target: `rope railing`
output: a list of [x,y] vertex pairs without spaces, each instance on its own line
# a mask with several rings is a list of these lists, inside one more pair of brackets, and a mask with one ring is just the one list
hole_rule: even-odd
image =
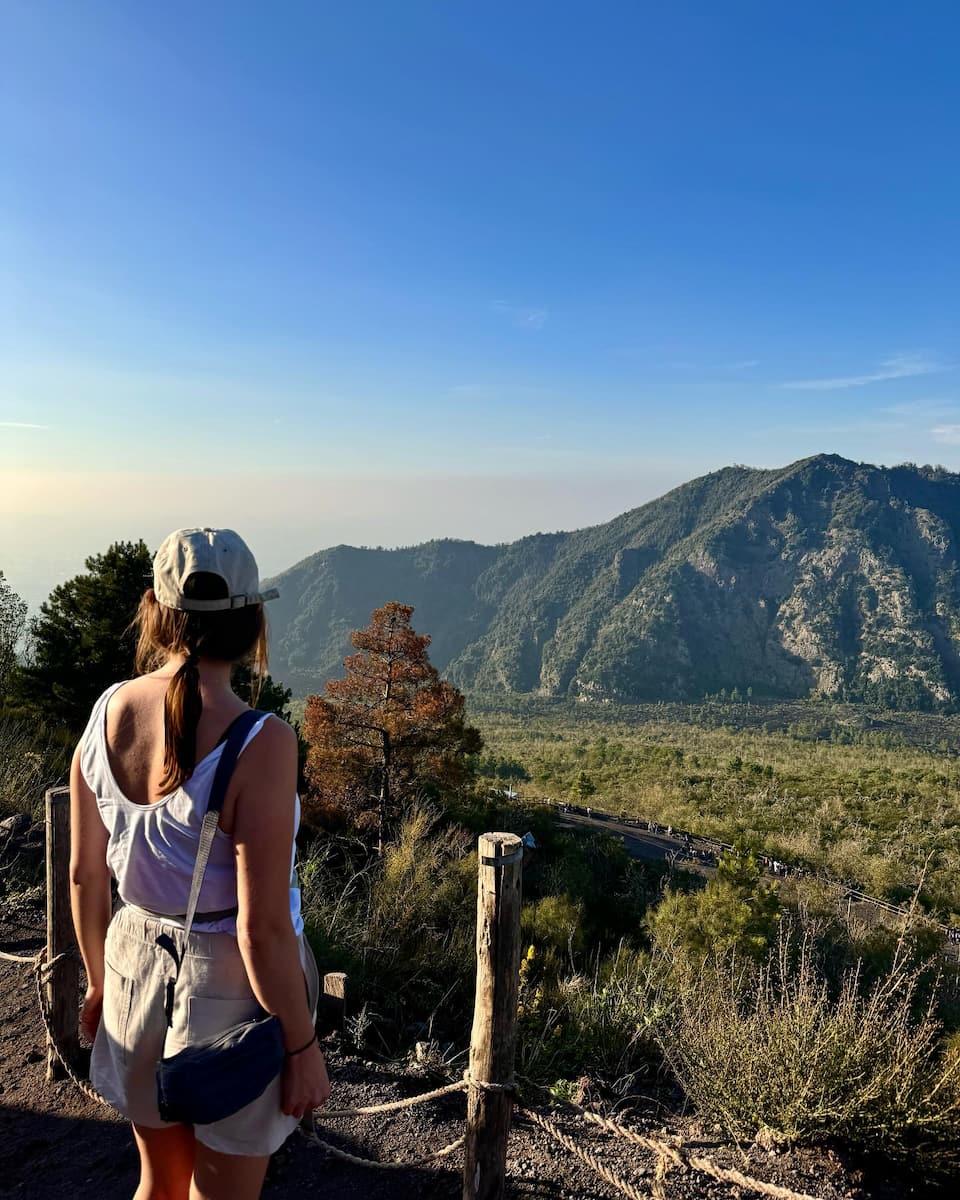
[[520,1114],[539,1127],[568,1151],[589,1167],[602,1179],[625,1194],[633,1200],[648,1200],[645,1196],[631,1183],[607,1167],[591,1152],[578,1145],[575,1140],[565,1133],[552,1121],[536,1111],[519,1107]]
[[468,1085],[467,1077],[460,1080],[419,1095],[401,1100],[388,1102],[382,1104],[359,1107],[350,1107],[337,1110],[323,1110],[321,1115],[325,1119],[337,1119],[362,1117],[400,1110],[417,1106],[422,1103],[465,1090]]
[[[516,1084],[498,1084],[475,1079],[467,1070],[461,1079],[414,1096],[378,1104],[311,1111],[309,1128],[302,1126],[301,1131],[311,1143],[335,1159],[357,1166],[378,1169],[418,1169],[447,1157],[463,1147],[465,1138],[463,1134],[437,1150],[413,1159],[377,1159],[350,1153],[319,1137],[317,1120],[355,1119],[408,1109],[466,1090],[470,1085],[493,1092],[516,1092]],[[775,1200],[819,1200],[814,1196],[756,1179],[732,1168],[721,1167],[705,1156],[690,1154],[681,1148],[613,1121],[568,1100],[562,1102],[583,1120],[648,1151],[655,1157],[659,1178],[672,1168],[686,1169],[708,1175],[718,1181]],[[51,1020],[45,990],[49,976],[58,963],[74,953],[68,950],[47,963],[45,947],[29,958],[0,951],[2,959],[32,966],[42,1021],[51,1044],[71,1081],[88,1099],[112,1111],[117,1111],[75,1068],[59,1044]],[[633,1200],[648,1200],[648,1195],[604,1163],[544,1114],[518,1104],[516,1111],[589,1167],[603,1180]]]
[[65,952],[46,963],[47,952],[45,948],[36,955],[33,967],[38,1004],[49,1042],[65,1072],[78,1089],[90,1100],[114,1112],[118,1112],[94,1087],[90,1081],[80,1076],[75,1069],[69,1055],[65,1053],[57,1038],[45,992],[45,988],[50,974],[60,961],[72,955],[70,951]]
[[11,953],[6,951],[0,950],[0,960],[8,961],[16,963],[33,965],[37,961],[38,955],[25,956]]
[[309,1131],[305,1131],[311,1142],[336,1159],[367,1168],[390,1169],[413,1169],[428,1165],[455,1152],[462,1147],[465,1141],[465,1135],[460,1136],[440,1149],[420,1158],[407,1160],[378,1160],[349,1153],[320,1138],[316,1129],[317,1114],[314,1110],[311,1117],[311,1127]]
[[[671,1145],[661,1139],[645,1135],[584,1108],[572,1101],[566,1099],[565,1104],[578,1114],[582,1119],[654,1153],[658,1158],[673,1167],[687,1168],[710,1176],[721,1182],[768,1197],[772,1200],[819,1200],[816,1197],[753,1178],[733,1169],[720,1167],[707,1157],[688,1154],[682,1147]],[[520,1109],[523,1113],[527,1116],[527,1110]]]

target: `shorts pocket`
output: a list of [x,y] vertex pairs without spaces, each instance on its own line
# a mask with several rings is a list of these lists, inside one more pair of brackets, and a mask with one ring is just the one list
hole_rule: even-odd
[[192,1045],[215,1038],[233,1026],[261,1015],[261,1010],[257,1000],[247,997],[229,999],[198,996],[191,995],[187,1000],[187,1045]]
[[122,974],[106,959],[104,979],[104,993],[101,1022],[104,1034],[107,1039],[111,1053],[116,1061],[125,1064],[127,1060],[131,1030],[131,1016],[133,1009],[135,989],[134,980]]

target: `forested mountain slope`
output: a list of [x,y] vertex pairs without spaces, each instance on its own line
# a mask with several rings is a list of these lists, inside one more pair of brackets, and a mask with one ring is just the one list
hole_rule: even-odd
[[571,533],[539,534],[497,548],[447,540],[399,550],[361,550],[343,546],[320,552],[276,578],[282,598],[271,606],[274,673],[300,693],[315,689],[338,670],[352,629],[366,624],[372,609],[391,599],[415,605],[415,627],[433,636],[432,659],[451,679],[467,688],[615,699],[699,699],[706,693],[752,688],[755,695],[801,696],[815,690],[845,699],[874,701],[894,707],[942,707],[960,700],[960,579],[956,552],[960,524],[960,476],[933,468],[877,468],[822,454],[776,471],[732,466],[698,479],[605,524]]

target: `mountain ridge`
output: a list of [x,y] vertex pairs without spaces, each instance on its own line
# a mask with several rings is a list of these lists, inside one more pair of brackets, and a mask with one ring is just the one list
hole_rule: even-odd
[[933,467],[877,467],[822,453],[779,468],[726,467],[693,480],[602,524],[487,546],[469,540],[439,539],[392,551],[336,546],[309,556],[269,582],[282,590],[272,609],[274,672],[298,692],[315,690],[340,670],[351,630],[368,622],[370,610],[391,599],[415,605],[414,626],[432,635],[431,659],[463,688],[611,700],[694,699],[732,687],[768,696],[826,695],[906,707],[950,707],[960,700],[960,573],[956,554],[960,527],[960,476]]

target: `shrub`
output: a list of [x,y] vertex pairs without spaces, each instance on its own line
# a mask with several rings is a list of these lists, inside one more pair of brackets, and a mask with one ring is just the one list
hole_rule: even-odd
[[20,812],[35,819],[42,817],[44,790],[66,777],[72,744],[67,744],[59,734],[51,738],[43,728],[38,729],[35,722],[22,721],[8,716],[0,716],[0,817]]
[[589,1074],[613,1081],[644,1068],[659,1067],[662,1061],[657,1036],[670,1011],[663,962],[623,945],[607,957],[596,956],[588,973],[575,973],[557,978],[552,975],[532,945],[521,964],[518,1063],[521,1074],[542,1082]]
[[678,950],[697,956],[727,951],[736,951],[759,960],[765,956],[775,936],[781,912],[776,887],[765,882],[755,856],[746,850],[734,850],[721,858],[716,875],[701,890],[689,893],[668,891],[663,901],[648,918],[648,926],[657,944],[664,950]]
[[560,952],[579,950],[583,949],[582,906],[565,895],[548,895],[533,903],[524,905],[521,916],[521,926],[524,936],[529,940]]
[[929,1008],[916,1014],[917,973],[900,963],[864,993],[857,968],[846,971],[835,996],[817,964],[810,938],[804,938],[796,952],[786,931],[759,970],[731,953],[711,958],[685,977],[663,1043],[664,1053],[685,1090],[700,1111],[738,1137],[753,1136],[763,1129],[790,1142],[834,1135],[852,1144],[903,1155],[922,1148],[925,1160],[944,1164],[953,1157],[960,1128],[960,1055],[942,1052],[940,1027]]

